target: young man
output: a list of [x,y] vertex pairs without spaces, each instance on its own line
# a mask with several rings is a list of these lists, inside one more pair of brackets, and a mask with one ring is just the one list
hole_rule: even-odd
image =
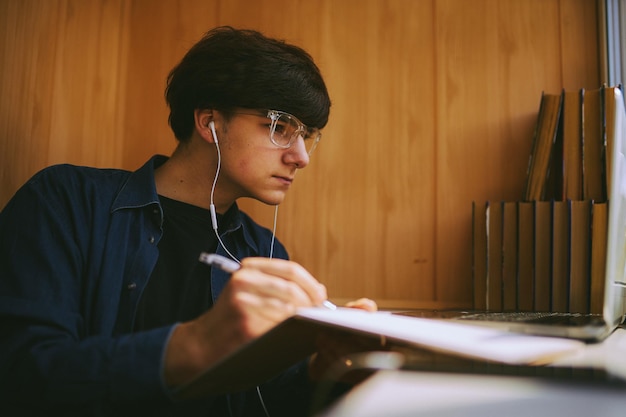
[[[179,143],[171,158],[155,156],[136,172],[59,165],[45,169],[26,182],[0,214],[0,321],[3,331],[0,349],[0,410],[1,415],[147,415],[204,416],[305,415],[312,386],[308,368],[317,364],[304,362],[256,389],[184,402],[171,402],[171,392],[221,359],[293,314],[298,307],[321,305],[327,292],[304,268],[288,260],[287,251],[273,236],[237,208],[236,199],[249,196],[270,205],[280,205],[298,170],[305,167],[328,119],[330,101],[323,79],[309,55],[302,49],[254,32],[224,27],[209,31],[170,73],[166,91],[170,125]],[[198,262],[200,252],[218,253],[241,263],[242,268],[231,274]],[[358,308],[375,309],[368,300],[355,303]]]

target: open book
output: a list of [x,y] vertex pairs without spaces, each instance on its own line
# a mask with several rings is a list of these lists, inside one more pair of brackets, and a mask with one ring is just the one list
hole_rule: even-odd
[[179,388],[175,394],[176,398],[188,398],[240,390],[253,387],[266,381],[314,352],[317,335],[326,330],[343,331],[355,335],[378,338],[383,337],[388,341],[468,358],[518,365],[530,364],[535,365],[546,364],[561,356],[581,348],[585,344],[574,340],[517,334],[491,328],[440,320],[409,317],[382,312],[373,313],[355,309],[341,308],[330,310],[319,308],[303,309],[262,336],[246,345],[209,369],[192,382]]

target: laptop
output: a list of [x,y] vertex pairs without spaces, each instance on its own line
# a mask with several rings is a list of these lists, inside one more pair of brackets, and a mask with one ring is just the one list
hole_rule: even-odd
[[618,88],[606,88],[604,94],[612,94],[612,106],[607,106],[608,110],[614,112],[614,117],[607,117],[606,123],[612,123],[614,126],[607,126],[607,131],[614,130],[614,139],[610,148],[606,154],[610,161],[610,169],[608,185],[609,209],[605,287],[603,313],[599,315],[571,313],[534,312],[485,312],[449,310],[439,311],[413,311],[399,312],[395,314],[450,320],[461,320],[465,323],[469,323],[523,333],[545,336],[563,337],[583,340],[587,342],[599,342],[612,333],[621,323],[626,312],[626,129],[626,114],[622,91]]

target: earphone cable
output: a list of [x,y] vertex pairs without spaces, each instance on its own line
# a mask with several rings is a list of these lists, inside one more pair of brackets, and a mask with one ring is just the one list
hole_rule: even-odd
[[261,396],[260,386],[257,386],[256,388],[258,396],[259,399],[266,417],[270,417],[269,413],[264,402],[262,395]]
[[221,152],[217,138],[217,136],[213,122],[210,123],[210,128],[214,138],[218,157],[216,171],[212,185],[210,196],[210,210],[212,225],[214,231],[219,243],[225,251],[232,259],[238,263],[240,262],[226,247],[221,238],[219,234],[218,227],[216,211],[214,203],[214,194],[215,190],[221,167]]
[[276,231],[277,223],[278,205],[275,205],[272,234],[271,243],[270,247],[269,258],[272,259],[273,257],[274,246],[275,240]]

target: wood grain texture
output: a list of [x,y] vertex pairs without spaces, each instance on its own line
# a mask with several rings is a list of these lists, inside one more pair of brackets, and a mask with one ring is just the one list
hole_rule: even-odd
[[[0,207],[34,173],[48,164],[63,162],[134,169],[154,153],[170,154],[176,143],[167,125],[167,110],[163,96],[167,73],[208,28],[224,24],[252,28],[300,45],[312,54],[326,79],[333,102],[330,121],[309,167],[299,174],[295,186],[279,210],[278,235],[294,257],[324,282],[335,300],[368,296],[389,307],[471,305],[471,202],[521,199],[540,92],[559,92],[563,89],[598,88],[600,84],[596,1],[577,0],[339,0],[179,0],[0,0],[0,179]],[[272,226],[273,208],[247,201],[240,204],[264,225]]]

